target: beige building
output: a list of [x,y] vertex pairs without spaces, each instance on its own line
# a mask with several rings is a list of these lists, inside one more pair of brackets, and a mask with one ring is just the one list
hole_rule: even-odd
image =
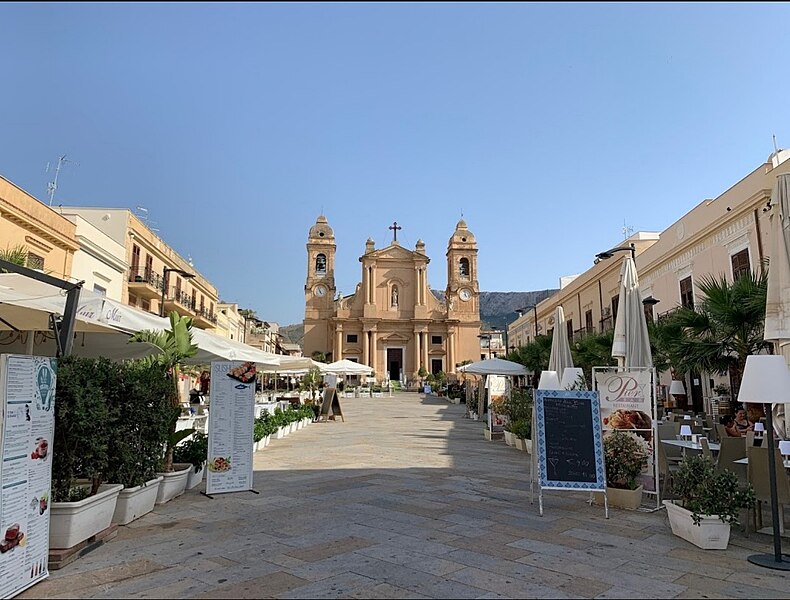
[[[216,288],[190,264],[153,232],[135,215],[127,209],[62,207],[63,214],[79,216],[125,248],[125,260],[129,267],[123,282],[121,300],[125,303],[159,315],[164,289],[164,315],[174,310],[183,316],[192,317],[195,326],[202,329],[214,329],[217,323],[216,307],[219,301]],[[193,277],[186,277],[181,273],[187,273]]]
[[311,356],[315,351],[330,355],[332,360],[349,359],[374,367],[376,378],[405,381],[417,379],[420,366],[429,372],[454,373],[456,365],[465,360],[478,360],[480,348],[479,290],[477,272],[477,246],[475,238],[464,221],[460,221],[449,241],[447,250],[448,280],[443,301],[436,298],[428,284],[427,268],[430,261],[422,241],[418,241],[414,250],[405,249],[395,240],[387,247],[377,250],[372,239],[367,240],[364,253],[359,259],[362,264],[362,280],[353,294],[335,300],[335,235],[324,216],[320,216],[310,230],[307,245],[307,277],[305,286],[304,355]]
[[27,266],[62,279],[69,279],[72,274],[72,266],[75,253],[81,248],[76,238],[76,225],[71,222],[5,178],[0,177],[0,250],[9,250],[22,245],[27,251]]
[[[741,273],[759,269],[761,262],[768,258],[770,221],[773,211],[768,209],[771,192],[777,175],[790,172],[790,151],[783,150],[771,155],[767,161],[716,198],[704,200],[660,234],[639,233],[618,245],[635,244],[637,270],[647,318],[657,318],[682,306],[694,307],[700,296],[697,284],[705,276],[725,276],[730,282]],[[601,332],[614,327],[619,289],[619,276],[623,253],[619,252],[609,259],[600,261],[555,294],[524,314],[509,326],[509,337],[516,346],[522,345],[535,337],[535,312],[538,332],[542,334],[552,332],[554,308],[562,304],[568,323],[568,332],[577,337],[589,331]],[[698,410],[702,409],[705,398],[712,395],[712,387],[719,382],[728,383],[727,378],[708,374],[693,373],[687,376],[685,386],[690,400]],[[669,386],[670,373],[661,375],[661,384]]]
[[232,340],[244,342],[244,317],[239,314],[238,304],[234,303],[218,303],[216,315],[217,319],[215,333]]

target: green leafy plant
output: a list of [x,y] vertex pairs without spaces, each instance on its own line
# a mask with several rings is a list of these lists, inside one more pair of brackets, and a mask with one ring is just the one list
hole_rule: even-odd
[[511,423],[510,427],[510,431],[517,437],[524,440],[531,439],[531,419],[519,419]]
[[[23,245],[17,245],[13,247],[8,247],[4,250],[0,250],[0,259],[14,264],[20,266],[27,266],[28,251],[27,247]],[[0,268],[0,273],[4,273],[7,271]]]
[[208,436],[201,432],[195,432],[192,438],[175,448],[174,453],[174,461],[180,463],[189,463],[193,465],[195,473],[198,473],[207,461],[208,455]]
[[700,455],[685,457],[678,470],[673,476],[673,492],[680,498],[681,506],[692,512],[692,518],[695,524],[699,525],[702,516],[715,515],[724,523],[737,524],[740,510],[752,507],[756,499],[751,485],[741,487],[735,473],[725,470],[717,472],[712,462]]
[[603,443],[606,469],[607,487],[629,490],[635,490],[638,486],[637,479],[648,463],[649,451],[641,440],[631,433],[614,430],[605,437]]
[[718,396],[728,396],[730,393],[730,387],[725,384],[718,384],[713,388],[713,392]]

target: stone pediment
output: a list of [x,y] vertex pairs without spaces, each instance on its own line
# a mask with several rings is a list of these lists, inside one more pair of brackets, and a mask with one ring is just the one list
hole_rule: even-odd
[[410,339],[410,337],[396,332],[394,332],[387,335],[382,338],[382,339],[388,342],[408,342]]
[[413,261],[416,256],[422,261],[426,260],[426,256],[417,252],[408,250],[398,244],[393,244],[383,249],[377,250],[365,255],[364,258],[372,258],[376,259]]

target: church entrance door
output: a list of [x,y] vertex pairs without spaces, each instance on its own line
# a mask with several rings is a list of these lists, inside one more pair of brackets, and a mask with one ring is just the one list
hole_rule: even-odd
[[386,358],[387,362],[387,370],[389,375],[389,379],[393,381],[401,381],[401,376],[403,364],[403,348],[387,348],[387,354]]

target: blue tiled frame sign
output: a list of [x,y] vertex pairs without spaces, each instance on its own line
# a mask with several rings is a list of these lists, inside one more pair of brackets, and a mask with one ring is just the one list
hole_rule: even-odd
[[606,482],[602,438],[599,395],[597,391],[537,390],[535,401],[539,474],[539,485],[543,489],[580,490],[606,490]]

